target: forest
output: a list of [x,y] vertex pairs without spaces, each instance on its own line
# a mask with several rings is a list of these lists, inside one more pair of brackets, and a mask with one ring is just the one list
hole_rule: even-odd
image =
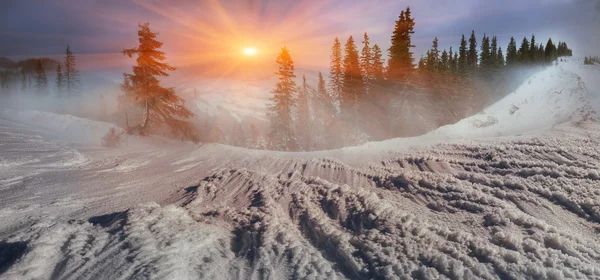
[[[230,128],[219,127],[215,122],[206,126],[207,121],[194,116],[174,89],[161,86],[159,78],[168,76],[175,68],[164,62],[167,55],[159,50],[163,43],[157,40],[157,34],[151,31],[148,24],[139,25],[140,46],[122,51],[128,57],[138,56],[132,74],[126,74],[121,87],[123,93],[118,99],[118,110],[110,119],[124,131],[111,130],[105,137],[119,143],[121,134],[160,134],[172,138],[197,142],[215,142],[249,148],[288,151],[306,151],[338,148],[398,137],[407,137],[420,135],[479,112],[486,106],[508,94],[522,82],[527,73],[536,67],[551,64],[562,57],[573,55],[566,42],[549,40],[540,41],[533,35],[518,42],[513,36],[504,50],[496,36],[485,34],[479,39],[473,30],[469,36],[463,34],[457,48],[439,49],[439,38],[434,38],[428,51],[418,59],[414,55],[412,37],[417,26],[409,7],[401,11],[390,38],[390,47],[385,51],[376,43],[372,43],[367,33],[357,40],[351,36],[343,43],[338,37],[334,38],[330,51],[329,73],[318,73],[318,81],[308,81],[306,76],[295,71],[293,56],[294,50],[283,47],[275,60],[277,82],[273,85],[272,96],[267,105],[269,126],[265,132],[253,124],[245,128],[238,122]],[[53,97],[60,100],[79,96],[84,88],[81,84],[73,52],[67,46],[63,62],[47,58],[35,58],[16,62],[0,58],[0,88],[3,94],[16,94]],[[586,63],[598,62],[598,58],[591,56],[585,59]],[[50,70],[55,78],[53,83],[46,76]]]

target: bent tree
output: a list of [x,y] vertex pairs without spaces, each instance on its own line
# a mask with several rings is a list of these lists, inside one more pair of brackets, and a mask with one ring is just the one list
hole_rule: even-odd
[[[165,53],[159,50],[164,44],[156,40],[157,33],[151,32],[148,23],[138,25],[139,47],[123,50],[122,53],[131,58],[137,54],[137,65],[133,66],[133,74],[124,73],[124,81],[121,87],[123,94],[119,98],[119,108],[126,112],[126,131],[130,134],[146,134],[151,125],[158,127],[167,126],[174,135],[197,142],[198,138],[191,123],[184,120],[195,116],[186,106],[184,99],[177,95],[173,88],[162,87],[157,77],[166,77],[170,75],[166,71],[174,71],[175,68],[164,62],[166,60]],[[136,125],[130,128],[128,114],[132,109],[139,109],[135,111],[141,115],[141,121]]]

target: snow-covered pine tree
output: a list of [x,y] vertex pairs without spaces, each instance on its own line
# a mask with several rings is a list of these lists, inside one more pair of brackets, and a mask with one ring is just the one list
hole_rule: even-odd
[[127,132],[131,134],[146,134],[150,125],[160,126],[165,125],[172,130],[173,135],[198,143],[199,139],[192,124],[184,120],[195,116],[185,105],[183,99],[176,94],[173,88],[166,88],[161,85],[157,77],[165,77],[169,75],[166,71],[174,71],[175,68],[163,62],[166,58],[165,53],[159,50],[163,43],[156,40],[157,33],[151,31],[148,23],[139,25],[139,46],[131,49],[125,49],[121,52],[130,58],[137,54],[137,65],[133,66],[133,74],[124,73],[124,81],[121,87],[124,93],[119,98],[119,107],[124,110],[134,107],[141,109],[141,122],[130,128],[127,118]]
[[79,72],[76,68],[75,57],[70,48],[70,46],[67,46],[66,51],[65,61],[64,82],[66,92],[68,97],[72,97],[78,95],[80,92],[80,87]]
[[288,49],[284,47],[277,57],[276,62],[278,65],[278,69],[276,73],[278,77],[278,81],[275,87],[272,91],[273,95],[270,99],[273,103],[268,106],[271,123],[269,138],[272,148],[278,150],[292,151],[297,150],[298,146],[296,137],[293,130],[292,108],[295,106],[297,101],[294,96],[296,92],[296,85],[293,78],[295,78],[294,71],[294,63]]

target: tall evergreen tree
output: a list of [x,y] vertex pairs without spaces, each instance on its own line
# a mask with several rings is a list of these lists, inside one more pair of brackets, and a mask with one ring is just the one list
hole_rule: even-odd
[[[175,68],[164,62],[166,58],[164,52],[160,51],[163,43],[156,40],[157,33],[151,31],[148,23],[139,25],[138,35],[139,43],[138,47],[123,50],[122,54],[131,58],[135,55],[137,64],[133,67],[133,74],[124,73],[124,81],[122,85],[123,95],[119,97],[120,108],[125,109],[136,107],[140,109],[142,114],[140,123],[133,127],[129,127],[129,122],[127,118],[127,133],[146,134],[150,124],[159,125],[166,125],[174,135],[197,142],[199,139],[190,123],[184,120],[195,116],[185,105],[184,100],[176,94],[174,88],[165,88],[160,84],[159,77],[165,77],[169,75],[167,71],[174,71]],[[72,64],[67,63],[70,75],[74,74]],[[74,82],[73,75],[70,82]]]
[[490,70],[493,62],[492,59],[491,52],[490,39],[485,33],[482,39],[480,58],[480,65],[483,71],[485,71]]
[[391,45],[388,51],[389,58],[387,75],[389,80],[394,81],[400,81],[405,79],[414,71],[414,63],[413,52],[410,51],[414,46],[411,41],[411,37],[414,32],[414,28],[415,24],[414,20],[411,16],[411,11],[409,6],[404,12],[403,10],[395,24],[395,26],[391,40]]
[[298,136],[300,148],[304,150],[312,150],[311,142],[311,138],[312,134],[310,130],[310,124],[311,120],[310,113],[310,106],[309,102],[310,98],[310,91],[305,75],[303,75],[302,80],[303,80],[302,85],[298,91],[297,108],[298,106],[297,115],[297,130],[296,132]]
[[477,42],[474,30],[473,29],[471,36],[469,40],[469,47],[467,59],[468,59],[468,68],[471,73],[475,72],[478,66],[478,59]]
[[500,48],[499,46],[496,58],[496,64],[495,62],[496,68],[502,68],[505,64],[505,58],[503,54],[501,46]]
[[273,96],[270,100],[273,102],[269,107],[269,115],[271,119],[271,129],[269,134],[272,145],[276,150],[297,150],[297,140],[293,130],[292,108],[296,106],[297,99],[294,96],[296,92],[296,85],[293,78],[297,77],[294,74],[294,64],[291,56],[286,47],[283,47],[276,60],[278,67],[276,74],[278,77],[278,81],[274,89],[272,90]]
[[556,59],[556,47],[552,41],[552,40],[553,39],[549,38],[546,45],[544,52],[545,60],[546,63],[550,63]]
[[65,66],[64,79],[65,89],[68,96],[71,97],[79,94],[80,89],[79,72],[76,68],[75,57],[70,48],[70,46],[67,46],[66,52],[65,63],[64,61]]
[[520,47],[518,53],[519,62],[522,64],[528,64],[530,61],[530,48],[528,39],[525,37],[524,37]]
[[331,91],[330,93],[335,101],[341,99],[342,92],[344,75],[342,65],[342,54],[341,45],[339,39],[336,37],[333,44],[330,59],[330,64],[329,87]]
[[537,45],[535,39],[535,34],[532,34],[531,40],[530,43],[530,47],[528,55],[529,55],[529,61],[534,64],[537,63],[537,50],[538,52]]
[[491,40],[490,59],[490,65],[495,66],[498,64],[497,61],[499,48],[496,35],[495,37],[494,35]]
[[455,55],[452,47],[450,47],[448,55],[448,71],[453,74],[455,74],[457,70],[457,60],[455,59]]
[[372,76],[374,80],[380,82],[384,80],[385,71],[384,66],[384,61],[382,51],[380,47],[376,44],[374,44],[372,48],[372,55],[371,55],[373,60],[372,65]]
[[373,80],[373,64],[372,51],[370,45],[368,34],[365,31],[362,43],[363,45],[361,52],[360,59],[360,65],[362,70],[364,86],[365,86],[365,91],[367,94],[369,93],[371,81]]
[[356,121],[358,117],[358,110],[360,106],[360,103],[363,98],[364,91],[364,87],[362,73],[360,66],[359,57],[357,49],[352,36],[350,36],[345,45],[345,55],[343,63],[344,71],[343,89],[342,92],[341,105],[342,115],[346,121]]
[[463,75],[467,74],[468,70],[468,57],[467,42],[463,33],[461,40],[459,51],[458,72]]
[[516,42],[514,38],[515,37],[511,37],[509,44],[507,48],[506,61],[506,65],[508,66],[512,66],[516,65],[519,60],[519,59]]
[[449,59],[448,52],[444,49],[442,52],[440,59],[439,68],[439,72],[446,74],[449,70]]
[[62,96],[64,92],[64,77],[62,71],[61,64],[59,63],[57,64],[56,77],[56,91],[58,96]]
[[48,92],[48,83],[45,71],[43,67],[42,60],[43,59],[38,59],[36,64],[35,71],[36,76],[35,81],[35,87],[37,91],[38,94],[42,95],[46,95]]
[[434,73],[435,73],[439,72],[439,62],[440,58],[439,51],[439,41],[437,37],[435,37],[432,43],[432,47],[431,48],[427,54],[426,61],[426,67],[429,72]]

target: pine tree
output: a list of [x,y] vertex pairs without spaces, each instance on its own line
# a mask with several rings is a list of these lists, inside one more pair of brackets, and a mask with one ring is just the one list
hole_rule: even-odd
[[[124,81],[121,87],[124,93],[119,99],[119,106],[123,109],[134,107],[140,108],[142,112],[141,120],[139,124],[133,127],[129,127],[129,121],[127,115],[127,133],[146,134],[150,124],[165,125],[170,128],[173,134],[197,142],[199,139],[190,123],[184,120],[195,116],[184,104],[184,100],[176,94],[173,88],[166,88],[161,85],[157,77],[165,77],[169,75],[166,71],[174,71],[175,68],[163,62],[166,58],[165,53],[159,50],[164,44],[156,40],[157,33],[151,31],[148,23],[138,25],[139,46],[131,49],[125,49],[121,52],[130,58],[137,54],[136,64],[133,68],[133,74],[124,73]],[[69,73],[73,73],[73,68],[71,63]],[[73,82],[73,75],[70,80]]]
[[498,53],[499,49],[498,45],[497,38],[496,36],[493,36],[491,41],[490,58],[490,64],[492,68],[493,68],[499,64],[497,62],[498,58]]
[[65,63],[64,82],[67,95],[71,97],[79,94],[80,87],[79,74],[78,70],[76,70],[75,57],[70,48],[70,46],[67,46],[66,52]]
[[550,63],[556,59],[556,48],[551,38],[549,38],[545,47],[544,54],[546,63]]
[[409,50],[414,47],[411,41],[411,37],[414,32],[414,28],[415,24],[414,20],[411,16],[411,11],[409,6],[404,12],[403,10],[395,24],[395,26],[391,40],[391,45],[388,51],[389,58],[387,75],[389,80],[394,81],[401,81],[407,78],[414,70],[414,64],[413,53]]
[[48,87],[47,83],[48,83],[44,68],[43,69],[42,59],[38,59],[36,64],[35,71],[36,76],[35,83],[35,87],[37,91],[38,94],[43,95],[47,95],[48,93]]
[[384,80],[385,73],[384,72],[384,63],[382,51],[378,45],[374,44],[372,48],[372,54],[371,56],[373,60],[372,65],[372,76],[375,81],[380,82]]
[[274,89],[272,90],[273,96],[270,100],[273,102],[269,107],[269,114],[271,121],[271,129],[269,135],[270,140],[272,144],[271,146],[277,150],[297,150],[297,140],[293,131],[292,109],[296,104],[297,100],[293,97],[296,92],[296,85],[293,78],[295,78],[294,71],[294,64],[291,56],[286,47],[283,47],[276,60],[278,67],[276,74],[278,77],[278,81]]
[[426,62],[426,66],[427,70],[431,73],[435,73],[439,72],[439,62],[440,58],[439,51],[438,46],[439,48],[439,41],[437,37],[435,37],[432,43],[432,47],[429,51],[427,55]]
[[522,64],[528,64],[530,61],[529,48],[530,50],[528,38],[524,37],[519,50],[518,53],[519,62]]
[[467,74],[468,72],[468,61],[469,61],[468,57],[467,42],[463,33],[461,40],[459,51],[458,72],[463,75]]
[[490,40],[489,38],[485,33],[482,40],[480,58],[480,65],[482,69],[484,72],[490,70],[493,62],[491,59],[491,53]]
[[501,67],[505,66],[505,58],[503,54],[501,46],[500,48],[499,46],[496,58],[496,64],[495,62],[496,68],[503,68]]
[[455,58],[455,54],[452,47],[450,47],[448,55],[448,70],[451,74],[455,74],[457,71],[457,59]]
[[362,43],[363,45],[361,52],[360,60],[360,64],[362,71],[363,77],[363,81],[365,89],[366,94],[369,93],[371,81],[373,80],[373,62],[372,53],[368,35],[365,31]]
[[439,70],[440,72],[445,74],[446,73],[449,71],[449,61],[448,52],[444,49],[442,52],[440,59]]
[[360,66],[359,58],[357,49],[352,36],[350,36],[345,45],[345,55],[343,63],[344,73],[343,87],[341,101],[341,111],[343,118],[347,121],[353,120],[355,123],[358,116],[358,109],[364,93],[364,87],[362,73]]
[[535,35],[533,34],[532,34],[529,51],[529,61],[534,64],[537,63],[537,50],[538,52],[537,45],[535,39]]
[[343,80],[344,76],[342,66],[342,54],[341,45],[339,39],[336,37],[334,41],[334,45],[332,47],[332,51],[330,59],[331,59],[330,64],[329,86],[331,91],[330,93],[334,100],[339,100],[342,94]]
[[508,66],[512,66],[516,65],[519,60],[516,42],[514,38],[515,37],[511,37],[509,44],[507,48],[506,61],[506,65]]
[[62,96],[64,92],[64,77],[62,71],[61,65],[62,64],[58,63],[56,73],[56,91],[58,96]]
[[473,30],[471,36],[469,40],[468,61],[468,68],[471,73],[475,72],[478,66],[478,59],[477,42],[476,38],[475,33]]
[[298,136],[300,148],[304,150],[311,150],[311,139],[312,133],[309,131],[311,119],[310,116],[310,106],[309,102],[310,98],[310,91],[305,75],[302,76],[303,81],[302,85],[298,91],[298,97],[297,104],[298,108],[297,113],[298,117],[297,124],[297,128],[296,132]]

